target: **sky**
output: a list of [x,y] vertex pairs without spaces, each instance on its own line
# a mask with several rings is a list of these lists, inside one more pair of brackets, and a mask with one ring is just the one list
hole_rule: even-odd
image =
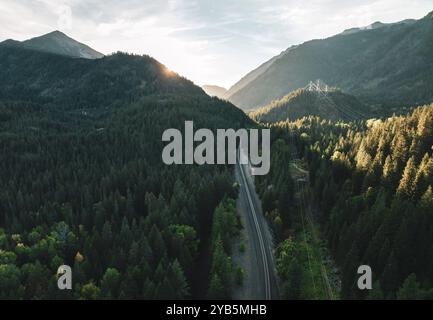
[[377,21],[386,22],[394,22],[410,18],[418,19],[433,11],[433,0],[223,0],[19,0],[0,0],[0,41],[7,39],[23,40],[44,34],[55,30],[59,30],[105,54],[121,51],[153,56],[172,70],[200,85],[211,84],[229,87],[250,71],[292,45],[298,44],[308,40],[329,37],[351,27],[362,27]]

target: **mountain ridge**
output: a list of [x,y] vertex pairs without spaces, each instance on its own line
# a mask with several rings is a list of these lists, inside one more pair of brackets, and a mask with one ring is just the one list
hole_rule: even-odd
[[356,96],[365,103],[371,105],[392,106],[410,106],[423,104],[433,101],[433,86],[431,80],[433,72],[433,60],[431,53],[433,38],[433,22],[430,14],[421,19],[378,26],[376,23],[376,28],[345,34],[341,33],[325,39],[310,40],[292,48],[264,63],[266,67],[253,70],[249,74],[260,73],[246,83],[243,78],[233,86],[236,90],[229,90],[229,94],[225,98],[244,110],[254,110],[284,96],[292,91],[304,87],[310,80],[321,79],[332,86],[339,87],[344,91]]
[[219,98],[223,98],[227,91],[227,89],[223,87],[215,85],[203,85],[202,88],[209,96],[214,96]]
[[273,62],[277,60],[290,50],[298,46],[295,45],[290,47],[282,52],[276,56],[265,62],[255,69],[254,69],[241,78],[240,80],[229,88],[223,97],[224,98],[228,100],[229,100],[232,95],[246,86],[267,70],[269,66],[271,66]]
[[130,102],[139,98],[157,93],[178,94],[187,94],[193,96],[206,96],[203,90],[195,85],[190,81],[174,73],[167,73],[167,68],[162,64],[150,56],[142,56],[118,53],[99,59],[77,59],[66,56],[32,50],[18,46],[0,46],[0,100],[6,101],[10,100],[31,101],[46,104],[56,105],[68,109],[76,109],[108,107],[126,99]]
[[7,46],[15,46],[37,51],[51,53],[75,58],[94,59],[98,59],[104,57],[103,54],[80,42],[68,36],[60,31],[56,30],[24,41],[19,41],[11,39],[8,39],[0,43],[0,45]]

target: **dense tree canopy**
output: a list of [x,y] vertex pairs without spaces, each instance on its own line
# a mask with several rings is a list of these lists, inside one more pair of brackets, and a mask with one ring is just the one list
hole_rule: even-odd
[[[200,266],[199,255],[214,250],[202,244],[209,238],[214,210],[224,197],[236,197],[231,168],[224,166],[165,166],[161,159],[163,144],[161,140],[162,132],[169,128],[183,129],[184,121],[194,120],[194,126],[214,129],[249,125],[247,117],[229,103],[210,98],[190,82],[174,74],[169,74],[164,67],[151,58],[118,54],[98,60],[75,59],[11,48],[0,48],[0,79],[0,298],[42,299],[46,298],[109,299],[120,298],[179,299],[191,297],[196,286],[207,280],[193,276]],[[73,291],[57,290],[56,270],[62,264],[71,265],[73,273]]]
[[433,176],[433,106],[418,107],[406,116],[396,116],[383,120],[370,120],[366,122],[350,123],[332,122],[310,117],[287,125],[297,132],[300,138],[299,143],[310,168],[310,183],[322,212],[321,220],[325,227],[331,250],[342,269],[342,293],[344,297],[353,298],[365,297],[361,291],[354,289],[356,285],[356,268],[362,264],[370,265],[375,276],[376,288],[382,291],[385,298],[401,297],[410,290],[427,290],[433,287],[433,215],[433,200],[432,196]]

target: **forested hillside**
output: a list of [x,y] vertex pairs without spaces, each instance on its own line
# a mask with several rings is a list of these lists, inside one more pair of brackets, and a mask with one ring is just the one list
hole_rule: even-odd
[[[325,120],[318,117],[305,117],[293,122],[280,122],[272,125],[272,164],[269,176],[257,177],[256,184],[261,195],[263,209],[275,233],[278,244],[277,267],[283,285],[282,292],[285,297],[295,299],[335,298],[335,291],[340,291],[341,298],[360,299],[433,299],[433,136],[433,105],[416,108],[411,114],[386,119],[351,122]],[[373,273],[373,291],[362,291],[357,288],[357,270],[360,265],[370,265]],[[341,285],[331,272],[335,269],[327,256],[328,248],[340,271]],[[297,160],[297,149],[306,166]]]
[[313,203],[308,189],[305,185],[307,181],[307,172],[298,158],[294,140],[288,126],[289,122],[282,122],[271,126],[272,133],[271,154],[271,169],[268,175],[256,177],[256,187],[261,197],[263,210],[275,236],[276,247],[275,256],[277,269],[280,280],[280,290],[282,298],[291,300],[308,299],[335,299],[339,297],[339,290],[340,284],[335,272],[335,267],[330,259],[326,243],[320,238],[320,230],[313,220],[311,209]]
[[[27,299],[72,298],[79,299],[118,298],[178,299],[192,297],[199,286],[208,287],[210,266],[201,263],[200,256],[222,256],[209,250],[221,250],[219,245],[210,246],[213,212],[222,199],[236,198],[231,168],[223,166],[165,166],[161,159],[163,131],[168,128],[183,128],[184,120],[193,120],[196,127],[219,128],[248,126],[250,122],[243,113],[230,104],[207,96],[201,89],[166,69],[150,57],[117,54],[96,60],[75,59],[14,48],[0,48],[0,61],[0,298],[23,298]],[[73,268],[73,291],[57,290],[56,270],[63,263]],[[213,270],[221,270],[216,260],[212,266]]]
[[[301,138],[300,145],[310,171],[310,182],[313,194],[321,213],[320,219],[326,233],[331,251],[342,271],[342,296],[346,298],[399,298],[404,299],[433,298],[433,194],[432,190],[433,182],[433,105],[417,108],[410,115],[394,117],[384,120],[373,120],[355,123],[332,122],[313,117],[305,118],[289,125]],[[366,296],[366,292],[356,290],[357,267],[363,264],[370,265],[373,271],[374,283],[373,290]]]
[[318,116],[324,119],[334,120],[343,119],[349,120],[354,119],[366,118],[371,115],[372,111],[364,105],[354,96],[344,93],[337,89],[333,89],[325,93],[320,93],[316,91],[309,91],[306,89],[299,89],[278,100],[274,101],[268,105],[255,111],[250,113],[250,117],[258,122],[267,123],[271,123],[289,120],[293,121],[303,117],[313,115]]
[[73,59],[63,56],[14,47],[0,47],[0,100],[27,101],[35,102],[65,110],[78,109],[98,109],[99,113],[111,107],[120,107],[133,102],[142,97],[152,94],[182,94],[204,96],[205,94],[201,88],[195,86],[192,82],[177,75],[149,56],[142,56],[119,53],[96,60],[82,59]]

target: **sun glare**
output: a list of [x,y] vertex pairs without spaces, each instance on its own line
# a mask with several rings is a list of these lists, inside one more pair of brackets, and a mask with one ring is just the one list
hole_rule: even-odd
[[172,77],[176,75],[177,74],[173,71],[164,66],[163,71],[164,75],[166,75],[168,77]]

